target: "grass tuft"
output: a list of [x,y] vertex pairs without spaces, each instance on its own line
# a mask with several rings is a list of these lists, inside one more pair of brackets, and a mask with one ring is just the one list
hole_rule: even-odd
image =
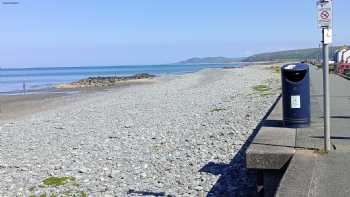
[[43,180],[43,184],[47,186],[59,186],[64,185],[69,182],[71,181],[75,181],[76,179],[73,177],[69,176],[65,176],[63,177],[53,177],[45,178],[47,179]]
[[325,155],[329,153],[323,149],[316,149],[318,150],[314,150],[315,155],[316,154],[323,155]]
[[258,92],[266,92],[271,90],[271,89],[268,85],[262,84],[258,85],[257,85],[253,87],[254,90]]
[[[49,197],[45,194],[42,194],[38,196],[36,195],[31,195],[28,197]],[[51,197],[58,197],[54,195],[50,195],[52,196],[48,196]]]
[[80,197],[88,197],[88,196],[85,192],[81,192]]
[[[88,197],[88,196],[85,192],[81,192],[76,194],[71,193],[67,193],[61,195],[63,196],[67,196],[78,197]],[[46,194],[42,194],[40,195],[31,195],[28,197],[58,197],[58,195],[54,194],[49,195],[49,196]]]
[[269,96],[274,94],[271,92],[272,88],[265,84],[261,84],[259,85],[253,86],[252,88],[255,92],[260,94],[260,96]]
[[[44,183],[38,186],[41,187],[47,187],[45,188],[61,186],[68,184],[67,183],[71,186],[79,187],[80,185],[76,178],[71,176],[65,176],[61,177],[49,177],[43,180],[42,183]],[[28,196],[31,197],[60,197],[58,196],[67,197],[88,197],[88,194],[83,191],[74,191],[68,190],[70,191],[65,191],[60,193],[56,193],[47,195],[48,194],[33,195],[35,194]],[[31,192],[34,192],[34,188],[35,190],[34,186],[32,190],[31,188]]]
[[270,67],[272,69],[273,73],[278,74],[282,73],[281,72],[281,67],[277,65],[274,65]]

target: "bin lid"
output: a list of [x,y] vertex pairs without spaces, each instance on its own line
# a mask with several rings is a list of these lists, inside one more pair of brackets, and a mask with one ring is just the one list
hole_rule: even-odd
[[289,64],[285,65],[282,67],[283,69],[289,71],[287,70],[293,71],[297,71],[306,70],[310,67],[306,64],[299,63],[297,64]]

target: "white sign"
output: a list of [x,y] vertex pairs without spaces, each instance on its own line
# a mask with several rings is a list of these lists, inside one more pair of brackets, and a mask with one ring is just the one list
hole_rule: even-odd
[[319,27],[324,28],[331,28],[332,24],[332,1],[330,0],[319,0],[317,3],[317,7],[318,21]]
[[323,28],[323,40],[324,44],[331,44],[332,42],[332,29],[325,28],[324,30]]
[[295,68],[297,66],[292,64],[285,67],[286,70],[291,70]]
[[291,96],[291,108],[294,109],[300,109],[301,107],[300,99],[300,95],[293,95],[295,96]]

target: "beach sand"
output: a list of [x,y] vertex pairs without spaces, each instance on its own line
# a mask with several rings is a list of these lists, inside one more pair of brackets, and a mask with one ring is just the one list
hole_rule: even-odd
[[98,87],[80,88],[75,85],[65,84],[61,84],[56,86],[56,88],[46,89],[40,90],[24,93],[20,93],[13,95],[5,95],[7,94],[0,95],[0,122],[7,120],[17,120],[26,116],[34,114],[38,112],[50,110],[60,108],[60,107],[73,102],[77,102],[94,95],[99,92],[112,91],[117,91],[121,89],[136,85],[144,85],[151,84],[156,82],[156,80],[150,79],[140,79],[134,80],[122,81],[115,85],[110,87]]
[[[151,83],[131,83],[101,90],[81,90],[76,94],[49,94],[6,96],[1,96],[0,147],[0,196],[23,196],[47,194],[67,194],[79,196],[86,194],[90,196],[135,196],[139,195],[164,196],[248,196],[254,187],[253,175],[245,169],[244,156],[239,150],[280,93],[279,74],[269,65],[255,65],[234,69],[206,69],[198,72],[178,76],[172,75],[160,76]],[[61,186],[52,185],[52,180],[61,180]],[[266,86],[264,92],[257,89],[258,84]]]

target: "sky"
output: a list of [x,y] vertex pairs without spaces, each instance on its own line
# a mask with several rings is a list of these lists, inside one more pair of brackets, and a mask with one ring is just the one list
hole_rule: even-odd
[[[16,0],[20,3],[16,5],[0,5],[0,67],[7,67],[93,66],[110,65],[167,64],[193,57],[219,56],[232,57],[245,57],[256,53],[292,49],[312,47],[318,47],[321,37],[316,18],[316,0],[269,0],[265,1],[249,0],[223,0],[217,1],[207,0],[92,0]],[[350,0],[334,0],[334,45],[350,44],[350,28],[348,20]]]

